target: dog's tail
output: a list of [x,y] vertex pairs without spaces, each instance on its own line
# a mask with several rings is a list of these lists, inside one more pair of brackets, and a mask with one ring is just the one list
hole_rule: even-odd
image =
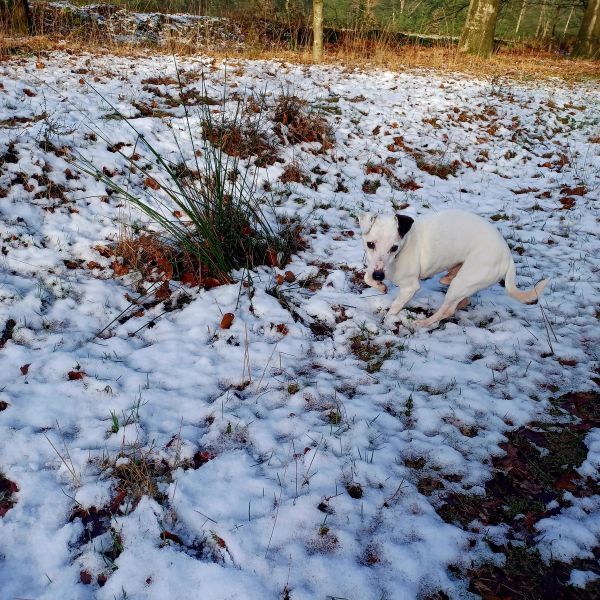
[[536,284],[532,290],[522,291],[517,288],[515,284],[515,278],[516,272],[514,262],[511,257],[509,267],[505,276],[505,289],[510,296],[523,303],[530,304],[536,302],[550,279],[545,279]]

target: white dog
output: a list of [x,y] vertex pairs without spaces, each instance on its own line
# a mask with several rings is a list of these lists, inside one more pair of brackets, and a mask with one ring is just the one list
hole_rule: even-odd
[[521,291],[515,287],[515,266],[506,242],[494,226],[479,216],[461,210],[449,210],[414,220],[407,215],[380,216],[370,213],[363,214],[359,218],[367,260],[366,283],[384,293],[388,289],[382,281],[387,278],[400,286],[400,292],[389,308],[389,316],[396,315],[410,300],[420,287],[420,281],[443,271],[449,271],[439,282],[449,285],[443,304],[431,317],[417,322],[420,326],[430,326],[452,316],[456,310],[467,306],[471,295],[504,279],[507,294],[523,303],[534,303],[547,284],[547,279],[537,284],[533,290]]

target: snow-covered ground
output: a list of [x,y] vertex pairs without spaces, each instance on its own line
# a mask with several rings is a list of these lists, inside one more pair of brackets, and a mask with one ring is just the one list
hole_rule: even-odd
[[[15,58],[0,64],[0,330],[15,322],[0,355],[0,472],[18,486],[13,505],[0,520],[0,598],[53,599],[333,599],[371,600],[417,598],[443,591],[452,598],[468,596],[467,582],[452,573],[490,558],[485,529],[468,531],[444,522],[436,512],[445,492],[481,494],[506,431],[550,416],[550,399],[573,390],[594,390],[599,348],[598,303],[600,288],[600,94],[596,84],[519,83],[422,72],[398,73],[260,62],[182,58],[178,63],[186,85],[200,91],[203,71],[212,98],[223,98],[224,83],[231,108],[240,95],[265,94],[264,130],[273,139],[270,108],[282,91],[303,97],[331,123],[337,143],[324,153],[313,143],[280,147],[281,162],[259,169],[259,189],[268,183],[283,214],[303,221],[309,246],[282,270],[264,267],[251,274],[253,295],[237,283],[200,291],[172,282],[173,293],[191,296],[191,302],[168,313],[162,303],[123,323],[116,319],[137,293],[135,273],[116,278],[98,249],[117,241],[122,222],[144,222],[144,217],[69,164],[63,146],[82,154],[139,195],[148,195],[143,169],[133,173],[101,137],[123,144],[124,154],[142,153],[130,127],[110,115],[120,109],[165,156],[178,161],[178,140],[186,157],[192,155],[181,106],[171,107],[143,80],[175,75],[170,57],[128,58],[57,53],[41,59]],[[385,212],[399,207],[415,216],[458,206],[494,220],[513,250],[520,287],[529,287],[543,277],[553,278],[540,305],[518,305],[498,285],[482,292],[455,319],[432,331],[385,330],[382,320],[396,290],[383,295],[360,284],[363,254],[356,217],[364,209]],[[562,512],[541,522],[538,543],[543,556],[589,557],[600,536],[599,497],[573,498]],[[120,463],[135,460],[137,451],[173,473],[157,475],[158,490],[132,508],[116,491]],[[406,312],[416,318],[440,304],[444,289],[437,277],[426,282]],[[591,479],[599,479],[598,428],[585,439],[591,453],[582,468]],[[311,180],[305,185],[278,181],[286,166],[294,161]],[[278,286],[288,305],[267,292],[284,270],[292,270],[297,281]],[[443,180],[417,165],[449,165],[456,173]],[[132,102],[156,108],[157,116],[141,117]],[[595,575],[577,570],[571,579],[582,586]],[[218,328],[225,312],[236,314],[231,329]],[[201,147],[199,117],[192,109],[192,128]],[[159,91],[177,96],[177,84],[157,84]],[[430,478],[441,487],[426,494],[421,481]],[[106,511],[105,520],[90,517],[90,507]]]

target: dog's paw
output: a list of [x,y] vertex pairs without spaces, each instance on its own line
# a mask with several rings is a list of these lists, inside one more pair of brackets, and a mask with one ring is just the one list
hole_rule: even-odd
[[413,325],[414,329],[426,330],[435,328],[439,325],[440,321],[432,321],[429,319],[422,319],[413,321]]
[[383,327],[388,330],[397,331],[401,322],[401,321],[398,315],[388,313],[385,317],[383,321]]
[[401,328],[403,328],[411,332],[414,332],[414,319],[409,318],[402,313],[394,314],[388,312],[384,320],[383,325],[386,329],[390,329],[395,333],[399,333]]

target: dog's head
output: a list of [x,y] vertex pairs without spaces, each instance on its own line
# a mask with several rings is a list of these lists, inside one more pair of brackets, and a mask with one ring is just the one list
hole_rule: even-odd
[[405,215],[381,216],[370,213],[363,213],[359,218],[363,242],[366,254],[367,270],[376,281],[383,281],[391,264],[406,242],[406,237],[414,222],[412,218]]

